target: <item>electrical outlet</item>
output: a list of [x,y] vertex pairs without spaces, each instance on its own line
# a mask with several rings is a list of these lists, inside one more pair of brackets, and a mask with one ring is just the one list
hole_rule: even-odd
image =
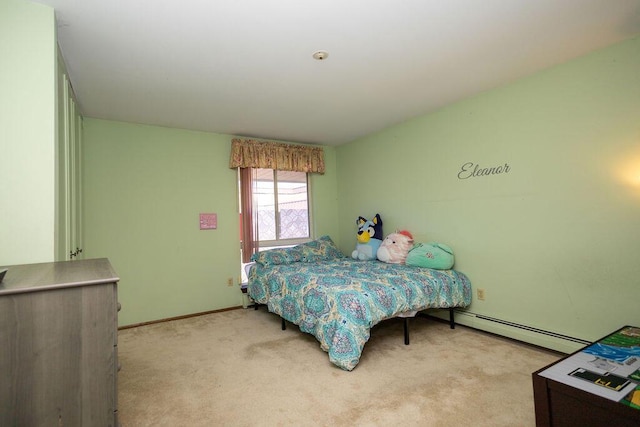
[[233,286],[233,279],[234,278],[230,277],[227,280],[227,285],[229,286]]
[[485,300],[485,290],[481,288],[478,288],[477,291],[477,299],[480,300]]

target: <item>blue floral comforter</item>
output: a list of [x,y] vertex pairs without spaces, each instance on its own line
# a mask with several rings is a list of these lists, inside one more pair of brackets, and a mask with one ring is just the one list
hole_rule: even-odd
[[471,302],[471,286],[467,277],[462,273],[452,270],[438,270],[372,261],[359,261],[347,258],[314,262],[296,262],[274,265],[255,264],[249,275],[248,293],[256,302],[267,305],[268,309],[288,321],[298,325],[301,331],[314,335],[328,354],[331,362],[345,370],[353,370],[358,363],[364,347],[370,336],[370,329],[379,322],[407,311],[437,308],[467,307]]

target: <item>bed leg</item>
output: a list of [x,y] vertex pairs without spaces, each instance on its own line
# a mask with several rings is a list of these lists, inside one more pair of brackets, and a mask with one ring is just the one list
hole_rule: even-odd
[[283,331],[286,330],[286,323],[284,318],[281,318],[282,324],[281,322],[281,327]]
[[410,318],[406,317],[404,319],[404,343],[405,345],[409,345],[409,327],[408,323],[409,319]]
[[453,329],[455,328],[454,315],[454,310],[453,308],[449,308],[449,318],[450,328]]
[[254,310],[258,310],[258,304],[256,301],[254,304]]

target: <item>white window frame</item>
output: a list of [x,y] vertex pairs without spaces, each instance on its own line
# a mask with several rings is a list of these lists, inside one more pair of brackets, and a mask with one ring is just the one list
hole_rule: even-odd
[[[305,173],[307,200],[307,212],[309,236],[304,238],[298,238],[282,239],[278,238],[270,240],[258,240],[258,246],[259,250],[265,250],[273,248],[293,246],[313,240],[313,235],[312,226],[313,222],[311,205],[312,206],[311,188],[309,176],[309,173]],[[278,208],[278,187],[277,170],[271,169],[273,175],[274,191],[274,205],[276,229],[276,236],[280,236],[280,212]]]

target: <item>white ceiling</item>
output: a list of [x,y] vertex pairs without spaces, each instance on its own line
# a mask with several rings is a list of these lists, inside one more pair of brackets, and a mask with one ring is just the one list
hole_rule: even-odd
[[[581,55],[640,34],[640,0],[204,0],[36,0],[56,9],[59,42],[82,113],[91,117],[269,139],[333,145],[342,144]],[[327,50],[330,56],[322,62],[311,57],[318,50]]]

